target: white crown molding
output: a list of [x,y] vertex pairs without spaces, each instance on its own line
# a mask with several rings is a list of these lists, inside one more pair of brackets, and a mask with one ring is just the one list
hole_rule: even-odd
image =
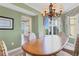
[[[27,5],[32,8],[40,12],[41,12],[41,10],[37,8],[36,8],[33,6],[27,3],[25,3],[23,4]],[[39,6],[38,5],[38,7],[39,7]]]
[[79,6],[78,2],[77,4],[76,2],[74,5],[67,9],[65,10],[68,10],[63,13],[65,14],[70,11],[77,7],[78,6]]
[[0,6],[2,6],[10,9],[24,14],[32,16],[38,15],[30,11],[17,6],[9,3],[0,3]]
[[41,12],[45,10],[45,9],[47,6],[48,8],[50,3],[23,3],[26,5],[36,10],[41,13]]

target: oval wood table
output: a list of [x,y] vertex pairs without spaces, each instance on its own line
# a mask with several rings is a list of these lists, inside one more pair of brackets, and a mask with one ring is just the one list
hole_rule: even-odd
[[[47,35],[46,38],[44,40],[38,39],[35,42],[28,42],[28,43],[25,42],[24,44],[22,45],[22,48],[25,53],[29,53],[30,55],[33,55],[33,56],[51,56],[51,55],[56,55],[56,53],[58,53],[60,50],[63,49],[64,45],[66,44],[67,41],[67,38],[63,35],[61,34],[57,36],[53,36],[53,38],[50,40],[50,38],[48,40]],[[60,37],[60,38],[59,38]],[[59,39],[58,38],[59,38]]]

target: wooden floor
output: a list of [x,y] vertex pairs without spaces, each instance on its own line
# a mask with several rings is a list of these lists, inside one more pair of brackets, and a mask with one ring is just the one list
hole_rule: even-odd
[[72,55],[73,56],[74,55],[74,51],[63,48],[62,50]]

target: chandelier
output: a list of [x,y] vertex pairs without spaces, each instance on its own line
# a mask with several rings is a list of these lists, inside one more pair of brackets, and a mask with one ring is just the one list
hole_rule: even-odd
[[[42,13],[43,16],[56,17],[62,15],[63,10],[62,6],[60,7],[59,12],[56,12],[56,3],[52,3],[54,4],[50,3],[49,7],[49,11],[47,11],[45,10],[43,15]],[[47,12],[48,12],[48,13],[47,14]]]

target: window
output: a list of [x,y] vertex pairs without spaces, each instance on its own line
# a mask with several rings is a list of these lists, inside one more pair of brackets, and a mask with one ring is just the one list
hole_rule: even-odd
[[74,16],[75,17],[70,17],[70,37],[75,38],[76,32],[76,17]]
[[21,24],[21,29],[23,33],[25,32],[29,32],[29,28],[30,30],[29,26],[29,22],[27,21],[22,21]]
[[21,25],[21,29],[22,33],[29,32],[31,32],[32,28],[31,23],[32,25],[31,18],[26,16],[22,16]]
[[56,17],[52,17],[52,20],[49,20],[51,19],[47,16],[46,16],[44,21],[45,33],[47,35],[57,35],[60,30],[61,32],[60,26],[61,28],[61,20],[58,16],[58,18]]

